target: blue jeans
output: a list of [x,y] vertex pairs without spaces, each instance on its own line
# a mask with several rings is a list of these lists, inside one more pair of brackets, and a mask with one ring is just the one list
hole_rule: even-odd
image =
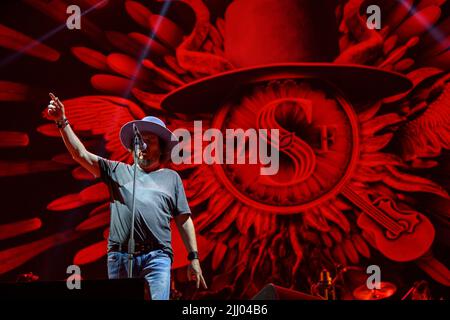
[[[144,254],[138,255],[133,257],[133,277],[140,277],[145,278],[149,286],[152,300],[169,300],[170,292],[171,259],[169,255],[162,250],[158,249]],[[120,252],[108,252],[108,258],[107,262],[108,268],[108,275],[109,279],[113,279],[128,278],[128,254]]]

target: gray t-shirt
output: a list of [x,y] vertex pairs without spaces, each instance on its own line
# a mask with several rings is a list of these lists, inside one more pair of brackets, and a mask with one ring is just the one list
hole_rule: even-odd
[[[175,170],[164,168],[147,173],[137,166],[136,192],[135,231],[134,235],[136,243],[148,243],[152,242],[169,254],[172,259],[173,251],[171,245],[171,235],[170,220],[172,216],[191,213],[180,176]],[[130,165],[120,162],[109,160],[99,157],[99,165],[102,181],[106,183],[109,189],[111,205],[111,214],[110,233],[108,243],[108,248],[115,244],[127,245],[130,233],[132,212],[131,213],[132,201],[133,179],[134,165]]]

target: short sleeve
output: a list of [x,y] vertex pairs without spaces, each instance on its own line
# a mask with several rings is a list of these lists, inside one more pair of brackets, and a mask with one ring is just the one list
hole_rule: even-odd
[[112,202],[116,200],[122,201],[119,190],[119,186],[117,182],[117,176],[115,172],[117,167],[121,162],[106,159],[98,156],[98,161],[100,173],[100,180],[104,182],[107,186],[109,190],[110,196],[110,201]]
[[119,163],[120,162],[110,160],[100,157],[98,157],[98,161],[100,172],[100,178],[103,182],[108,183],[112,180],[113,180],[112,175],[114,169]]
[[178,173],[176,173],[176,177],[175,196],[175,204],[176,208],[175,209],[174,216],[176,216],[180,214],[191,214],[191,212],[186,196],[183,184],[181,179]]

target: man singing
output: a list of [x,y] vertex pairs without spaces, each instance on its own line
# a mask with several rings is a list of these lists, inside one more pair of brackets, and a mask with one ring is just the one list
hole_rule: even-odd
[[46,113],[47,118],[55,121],[67,148],[74,159],[87,170],[107,184],[110,193],[111,213],[110,232],[108,242],[108,278],[113,279],[128,277],[128,241],[130,237],[134,165],[137,166],[135,193],[135,251],[133,255],[133,277],[143,277],[148,281],[152,300],[168,300],[170,292],[170,274],[173,257],[171,239],[170,218],[174,218],[186,248],[190,262],[188,269],[189,278],[196,281],[196,286],[207,288],[199,262],[195,232],[190,210],[180,176],[173,170],[160,167],[162,163],[170,159],[171,150],[177,142],[171,131],[167,129],[163,121],[155,117],[149,116],[140,120],[128,122],[121,128],[120,139],[125,148],[132,151],[134,136],[133,123],[139,129],[146,147],[139,151],[137,164],[130,165],[121,162],[105,159],[89,152],[74,133],[65,114],[63,103],[50,92],[51,100]]

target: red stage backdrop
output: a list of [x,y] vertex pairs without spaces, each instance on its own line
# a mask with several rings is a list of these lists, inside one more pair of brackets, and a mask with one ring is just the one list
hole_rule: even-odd
[[[106,278],[106,240],[108,235],[109,209],[107,187],[70,159],[55,125],[41,118],[52,91],[64,101],[70,123],[90,151],[115,160],[132,161],[117,137],[123,123],[149,115],[161,117],[171,129],[186,128],[194,134],[194,120],[202,120],[202,131],[209,129],[280,129],[280,168],[274,176],[260,176],[260,164],[168,164],[181,175],[193,214],[204,272],[210,289],[195,292],[185,279],[186,254],[178,234],[174,232],[173,298],[250,298],[269,282],[308,293],[325,267],[332,273],[346,267],[344,286],[339,288],[341,298],[353,299],[352,291],[367,280],[366,268],[371,265],[380,266],[381,280],[395,283],[400,298],[417,280],[429,281],[434,297],[448,297],[450,229],[449,171],[450,125],[450,29],[449,4],[444,0],[343,0],[335,1],[213,0],[149,1],[97,0],[27,0],[1,2],[0,19],[0,172],[2,208],[0,218],[0,280],[13,282],[20,274],[32,272],[43,280],[65,279],[67,265],[79,264],[84,279]],[[66,27],[67,7],[74,4],[82,8],[81,28],[71,30]],[[380,30],[367,27],[369,5],[377,5],[381,10]],[[204,141],[192,154],[210,144]],[[253,150],[245,149],[247,158]]]

